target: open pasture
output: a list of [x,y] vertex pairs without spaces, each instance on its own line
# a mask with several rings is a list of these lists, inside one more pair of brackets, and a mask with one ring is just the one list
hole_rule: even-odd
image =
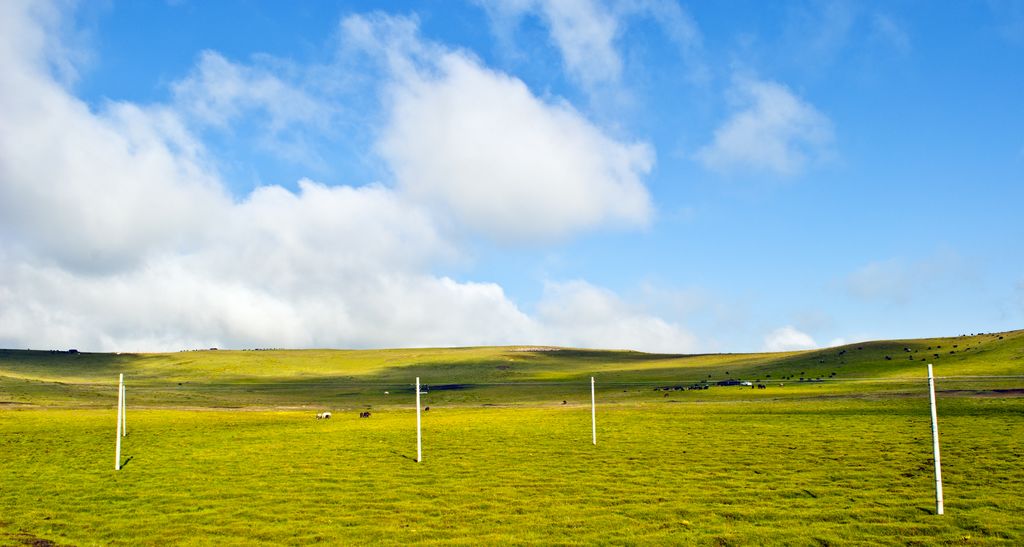
[[[312,352],[303,368],[303,352],[194,352],[153,356],[79,355],[7,352],[0,359],[0,544],[310,544],[640,543],[645,544],[1022,544],[1024,530],[1024,400],[1019,379],[940,379],[939,396],[946,516],[935,515],[928,402],[920,365],[883,359],[897,347],[949,345],[947,341],[903,341],[784,355],[658,356],[628,352],[520,352],[502,348],[366,352],[346,365],[346,352]],[[1022,351],[1020,332],[983,340],[968,358],[936,362],[939,376],[950,370],[1013,372]],[[791,377],[831,358],[842,374],[822,382],[784,381],[763,390],[731,386],[689,391],[662,388],[701,379]],[[116,371],[124,369],[128,383],[128,429],[120,471],[113,471]],[[442,387],[424,395],[423,462],[415,462],[415,419],[410,382],[416,373]],[[598,445],[590,444],[589,370],[598,378]],[[251,354],[278,365],[273,375],[262,362],[247,377],[243,363]],[[335,411],[331,420],[315,420],[319,410]],[[357,417],[364,408],[373,411],[370,420]]]

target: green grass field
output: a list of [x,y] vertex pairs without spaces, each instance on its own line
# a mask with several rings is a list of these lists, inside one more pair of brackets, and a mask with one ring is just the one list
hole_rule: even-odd
[[[1024,377],[1024,330],[1008,333],[940,339],[874,342],[816,351],[781,354],[680,356],[601,351],[518,351],[514,348],[427,349],[370,351],[211,351],[137,355],[78,354],[0,350],[0,545],[303,544],[798,544],[1024,544]],[[934,362],[938,381],[946,514],[935,515],[925,362]],[[128,436],[124,439],[121,471],[114,471],[116,378],[123,371],[128,387]],[[423,398],[423,462],[416,463],[414,377],[433,387]],[[685,391],[670,388],[733,378],[766,383],[767,390],[733,386]],[[598,445],[591,445],[589,376],[598,379]],[[321,409],[334,411],[333,419],[319,422],[312,416]]]

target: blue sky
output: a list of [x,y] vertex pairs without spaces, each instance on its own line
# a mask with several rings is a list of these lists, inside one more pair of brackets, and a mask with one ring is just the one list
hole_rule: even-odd
[[675,2],[671,0],[415,2],[180,2],[4,3],[0,16],[0,347],[167,350],[189,347],[362,347],[547,344],[684,352],[804,349],[869,339],[915,337],[1017,329],[1024,324],[1024,2]]

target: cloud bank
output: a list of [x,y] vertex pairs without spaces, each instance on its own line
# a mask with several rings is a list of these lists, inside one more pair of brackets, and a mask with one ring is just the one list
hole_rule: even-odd
[[[377,148],[395,174],[395,185],[348,186],[301,180],[294,192],[277,185],[261,186],[245,196],[231,196],[195,127],[229,127],[244,110],[261,110],[269,120],[266,131],[318,123],[315,96],[267,72],[229,61],[213,51],[201,54],[197,68],[174,86],[175,101],[150,106],[114,101],[94,108],[72,95],[56,67],[74,66],[60,48],[57,13],[44,4],[6,2],[0,10],[0,186],[0,346],[131,351],[172,350],[191,347],[372,347],[532,343],[686,351],[695,342],[684,328],[627,306],[611,291],[580,281],[551,285],[532,315],[513,302],[496,283],[461,281],[431,273],[464,253],[450,233],[450,215],[463,228],[500,241],[548,241],[606,224],[643,225],[651,213],[643,179],[654,157],[645,145],[614,140],[567,105],[538,98],[514,77],[487,69],[470,56],[416,38],[414,20],[377,17],[349,19],[350,41],[378,37],[376,52],[388,58],[388,114]],[[286,108],[272,105],[281,96],[296,99]]]

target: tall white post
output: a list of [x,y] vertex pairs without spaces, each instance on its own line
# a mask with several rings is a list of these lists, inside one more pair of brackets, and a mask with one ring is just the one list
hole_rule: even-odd
[[935,487],[936,493],[936,514],[941,516],[944,512],[941,470],[939,440],[938,431],[936,402],[932,364],[928,364],[928,375],[933,443]]
[[594,377],[592,377],[591,380],[592,409],[592,441],[595,446],[597,444],[596,431],[596,407],[595,388],[595,384]]
[[123,383],[121,386],[121,436],[125,438],[127,434],[126,429],[126,387]]
[[421,437],[421,422],[420,399],[420,380],[418,376],[416,379],[416,414],[417,436],[417,462],[422,462]]
[[121,432],[123,416],[123,398],[124,394],[123,387],[123,373],[119,375],[118,397],[117,418],[116,452],[115,457],[115,470],[119,470],[121,465]]

